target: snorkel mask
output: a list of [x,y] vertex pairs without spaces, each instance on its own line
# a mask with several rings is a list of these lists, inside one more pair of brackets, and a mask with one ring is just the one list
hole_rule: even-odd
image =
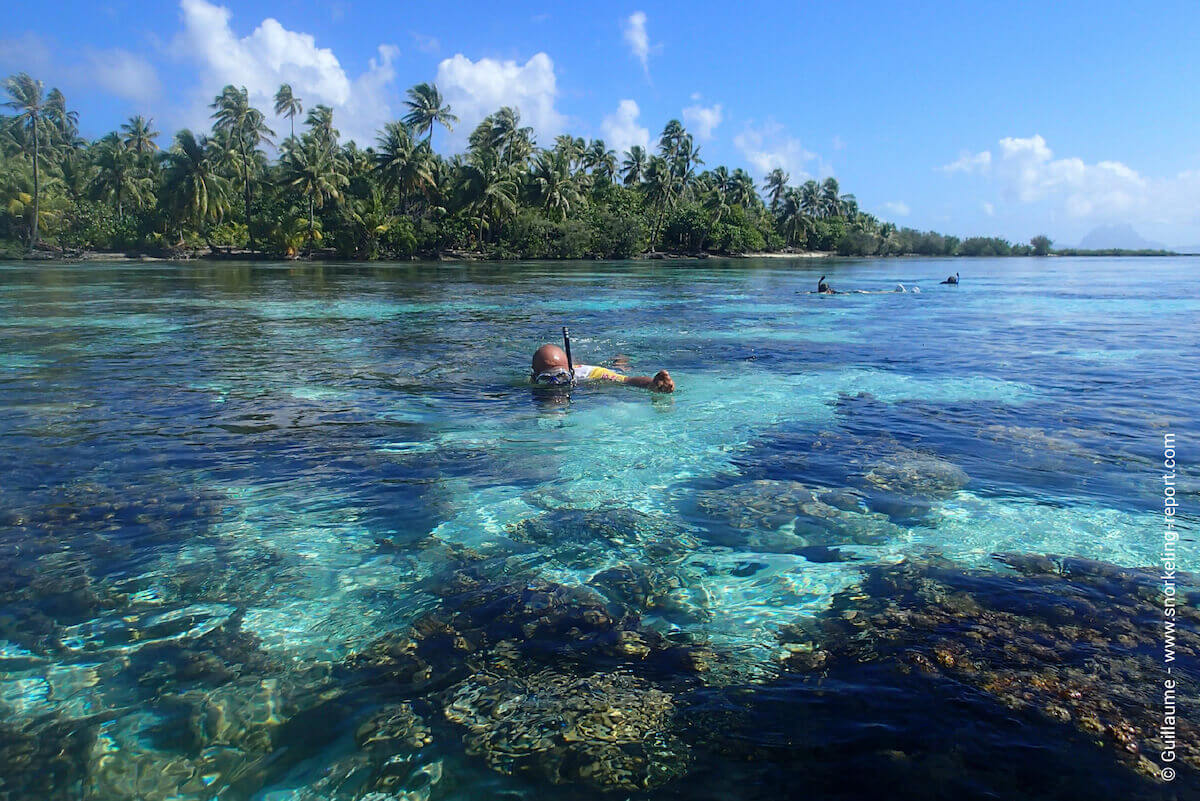
[[570,385],[573,380],[572,373],[568,369],[561,367],[557,367],[549,370],[538,373],[532,377],[535,384],[550,386],[561,386]]

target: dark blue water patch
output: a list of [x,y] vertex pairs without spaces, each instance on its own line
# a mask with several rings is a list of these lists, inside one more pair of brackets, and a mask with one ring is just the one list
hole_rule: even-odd
[[1145,512],[1160,500],[1161,489],[1153,485],[1160,472],[1155,462],[1161,459],[1161,435],[1145,435],[1134,441],[1101,428],[1083,428],[1084,421],[1063,416],[1061,407],[1047,403],[1027,403],[1018,407],[990,402],[952,404],[912,401],[884,403],[868,395],[841,396],[836,403],[837,426],[832,429],[782,426],[757,440],[734,460],[744,477],[808,481],[828,486],[863,485],[863,478],[875,462],[901,450],[929,454],[961,467],[971,479],[963,486],[981,495],[1032,497],[1065,504],[1084,498],[1133,512]]
[[[688,729],[705,743],[694,772],[656,797],[668,798],[739,798],[772,799],[793,797],[798,787],[820,798],[841,799],[889,798],[906,799],[1007,798],[1080,800],[1102,797],[1156,800],[1162,797],[1159,780],[1140,776],[1095,745],[1092,737],[1034,714],[1015,713],[992,698],[952,681],[939,682],[877,666],[861,665],[818,681],[790,678],[761,687],[738,687],[702,693],[689,712]],[[1179,789],[1200,788],[1196,775],[1182,776]]]

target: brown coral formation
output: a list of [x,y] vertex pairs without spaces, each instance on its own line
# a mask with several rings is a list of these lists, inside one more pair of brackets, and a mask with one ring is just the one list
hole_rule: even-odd
[[687,750],[673,731],[674,705],[672,696],[627,673],[599,673],[583,676],[546,670],[529,675],[478,675],[452,688],[445,710],[446,718],[467,728],[463,739],[469,753],[481,756],[491,767],[504,773],[528,772],[554,783],[583,782],[606,789],[643,790],[662,785],[686,771]]
[[352,660],[352,665],[399,694],[419,693],[442,704],[444,718],[467,729],[462,739],[467,749],[499,772],[530,774],[552,782],[583,782],[605,789],[637,790],[658,786],[681,774],[687,763],[686,751],[674,732],[673,692],[693,681],[711,657],[704,648],[670,642],[588,588],[570,588],[534,579],[518,583],[490,583],[467,571],[459,571],[450,583],[456,590],[439,609],[416,621],[406,633],[382,637]]
[[902,534],[904,530],[889,521],[884,515],[867,511],[861,495],[850,490],[811,486],[797,481],[757,480],[699,493],[697,501],[699,508],[712,517],[748,534],[747,547],[766,552],[794,552],[807,547],[851,544],[878,545]]
[[494,664],[494,659],[531,660],[544,664],[614,668],[636,664],[639,673],[671,676],[695,671],[707,652],[692,645],[672,643],[660,634],[642,627],[637,617],[618,607],[613,608],[589,588],[563,586],[537,579],[520,582],[492,582],[469,570],[457,571],[450,582],[444,604],[416,621],[408,630],[383,636],[350,660],[351,667],[375,673],[376,679],[411,693],[443,688]]

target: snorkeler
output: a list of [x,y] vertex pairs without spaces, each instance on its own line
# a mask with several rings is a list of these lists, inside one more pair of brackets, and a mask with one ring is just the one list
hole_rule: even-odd
[[822,294],[837,294],[825,280],[826,276],[822,275],[819,280],[818,283],[817,293]]
[[945,280],[940,283],[942,284],[955,285],[959,285],[959,273],[956,272],[954,275],[949,277]]
[[626,384],[663,393],[674,392],[675,384],[666,370],[661,370],[652,377],[646,376],[628,376],[603,367],[580,364],[575,364],[572,369],[566,353],[560,346],[547,344],[538,348],[533,355],[530,376],[531,383],[547,386],[568,385],[574,381],[609,381]]

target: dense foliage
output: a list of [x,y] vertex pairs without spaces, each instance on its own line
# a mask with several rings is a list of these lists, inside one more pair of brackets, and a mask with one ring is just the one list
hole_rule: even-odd
[[298,134],[295,119],[304,113],[303,101],[285,84],[275,97],[274,112],[289,121],[289,135],[278,143],[274,161],[266,155],[275,135],[244,89],[228,85],[214,101],[212,131],[180,130],[164,151],[152,121],[137,115],[116,131],[89,142],[78,135],[78,118],[56,88],[44,94],[42,84],[23,72],[4,81],[11,116],[0,116],[0,251],[31,248],[176,253],[247,249],[280,256],[319,254],[350,258],[400,258],[467,250],[501,258],[623,258],[650,251],[733,254],[790,249],[830,251],[845,255],[977,255],[1046,254],[1051,243],[1044,236],[1019,247],[1000,239],[959,239],[895,226],[860,210],[833,178],[792,186],[783,170],[773,170],[760,188],[745,170],[705,166],[694,140],[677,119],[666,123],[654,153],[637,146],[619,155],[602,142],[563,135],[541,148],[515,108],[500,108],[471,131],[467,152],[446,158],[432,150],[433,128],[458,122],[432,83],[410,88],[405,118],[386,124],[371,147],[341,142],[331,107],[309,108]]

